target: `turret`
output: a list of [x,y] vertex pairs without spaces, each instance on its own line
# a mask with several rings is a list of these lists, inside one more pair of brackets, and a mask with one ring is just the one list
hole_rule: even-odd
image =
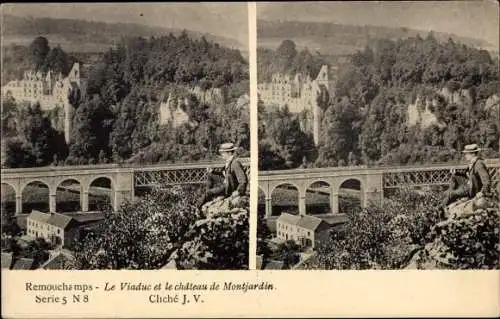
[[80,85],[80,68],[79,63],[74,63],[71,70],[68,75],[68,77],[67,77],[70,82],[76,82],[79,87]]
[[329,79],[328,70],[328,65],[323,65],[320,70],[316,79],[316,82],[317,80],[318,84],[322,84],[326,86],[327,87],[329,87],[328,83]]

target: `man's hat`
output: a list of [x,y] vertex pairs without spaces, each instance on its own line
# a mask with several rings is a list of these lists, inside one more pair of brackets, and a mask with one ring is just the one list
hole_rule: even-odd
[[465,146],[463,151],[461,152],[464,153],[476,153],[480,151],[480,149],[477,144],[470,144]]
[[230,152],[234,151],[238,149],[234,144],[229,142],[230,143],[225,143],[221,144],[220,149],[219,147],[219,152]]

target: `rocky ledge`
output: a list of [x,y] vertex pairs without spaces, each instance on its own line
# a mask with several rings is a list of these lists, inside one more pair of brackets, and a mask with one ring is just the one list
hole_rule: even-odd
[[473,200],[459,202],[449,206],[446,219],[432,226],[430,241],[424,247],[414,250],[408,264],[404,269],[498,269],[500,265],[500,215],[498,207],[478,207]]
[[219,197],[211,201],[204,204],[201,208],[202,218],[196,221],[186,235],[187,240],[170,256],[168,264],[163,268],[178,269],[210,269],[212,265],[218,265],[218,269],[240,269],[236,265],[248,264],[248,238],[249,196],[232,196],[227,198]]

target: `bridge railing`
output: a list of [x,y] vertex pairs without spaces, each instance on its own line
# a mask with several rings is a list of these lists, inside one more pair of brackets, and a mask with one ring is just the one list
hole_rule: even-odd
[[[441,163],[439,164],[418,165],[410,166],[368,166],[366,165],[358,166],[323,168],[315,168],[297,169],[273,171],[259,171],[259,178],[265,179],[270,178],[274,178],[281,175],[286,176],[295,175],[307,177],[309,173],[313,173],[318,176],[318,173],[333,174],[337,172],[345,174],[345,172],[353,171],[353,175],[368,172],[378,173],[382,174],[384,189],[398,188],[402,186],[420,186],[443,185],[449,184],[451,176],[451,168],[455,168],[458,172],[466,170],[468,165],[461,163]],[[500,184],[500,159],[486,159],[485,161],[492,179],[492,189],[497,189]]]
[[[132,172],[134,176],[134,186],[144,187],[145,186],[170,185],[189,184],[200,184],[205,182],[207,177],[207,168],[211,168],[218,172],[224,168],[225,162],[221,161],[200,161],[198,162],[171,164],[160,163],[151,165],[121,164],[79,165],[80,166],[55,166],[32,168],[10,169],[2,169],[1,174],[2,178],[18,178],[24,175],[51,176],[57,175],[58,172],[65,175],[82,173],[89,174],[102,174],[104,170],[106,174],[119,173],[122,171]],[[250,176],[250,158],[240,158],[248,176]]]
[[[212,162],[204,164],[194,163],[187,165],[183,164],[179,165],[157,165],[138,168],[134,170],[134,187],[149,187],[161,185],[163,186],[189,184],[203,184],[207,179],[208,172],[206,168],[211,168],[217,171],[222,171],[226,163],[222,162]],[[248,177],[250,176],[250,158],[240,158]]]
[[[307,174],[308,172],[321,173],[319,172],[349,171],[360,170],[389,172],[420,171],[433,170],[457,168],[458,169],[466,169],[468,165],[460,162],[447,163],[437,163],[418,165],[412,164],[414,165],[366,165],[344,166],[330,167],[308,168],[301,168],[282,170],[259,171],[259,176],[268,176],[288,174]],[[500,167],[500,159],[485,159],[486,166],[496,168]]]
[[[64,171],[87,170],[114,169],[131,169],[135,171],[166,169],[173,170],[180,169],[217,167],[224,166],[224,161],[196,161],[198,162],[176,163],[166,163],[144,164],[115,163],[111,164],[76,165],[47,166],[27,168],[1,168],[1,174],[16,173],[41,172],[51,171],[50,172]],[[250,158],[240,158],[240,160],[243,164],[248,166],[250,162]]]

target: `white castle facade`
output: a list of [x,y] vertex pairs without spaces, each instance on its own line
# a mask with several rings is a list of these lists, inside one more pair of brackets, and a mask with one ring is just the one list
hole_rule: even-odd
[[327,65],[323,65],[320,70],[316,79],[312,80],[310,76],[297,73],[293,78],[289,75],[277,73],[272,75],[272,79],[270,83],[262,83],[258,84],[258,92],[259,98],[264,104],[282,106],[287,105],[291,113],[299,113],[305,110],[309,111],[312,115],[312,132],[315,143],[318,144],[319,138],[320,125],[322,114],[322,110],[318,104],[318,97],[321,93],[321,89],[326,89],[330,93],[332,85],[329,74],[329,69]]
[[27,102],[33,105],[39,103],[42,110],[47,111],[59,109],[63,112],[59,113],[65,136],[66,142],[69,143],[72,123],[73,109],[68,96],[72,90],[81,88],[81,79],[79,63],[75,63],[72,68],[67,77],[63,77],[61,73],[55,74],[49,70],[47,73],[28,71],[24,72],[23,79],[11,81],[2,87],[2,96],[10,96],[18,102]]

